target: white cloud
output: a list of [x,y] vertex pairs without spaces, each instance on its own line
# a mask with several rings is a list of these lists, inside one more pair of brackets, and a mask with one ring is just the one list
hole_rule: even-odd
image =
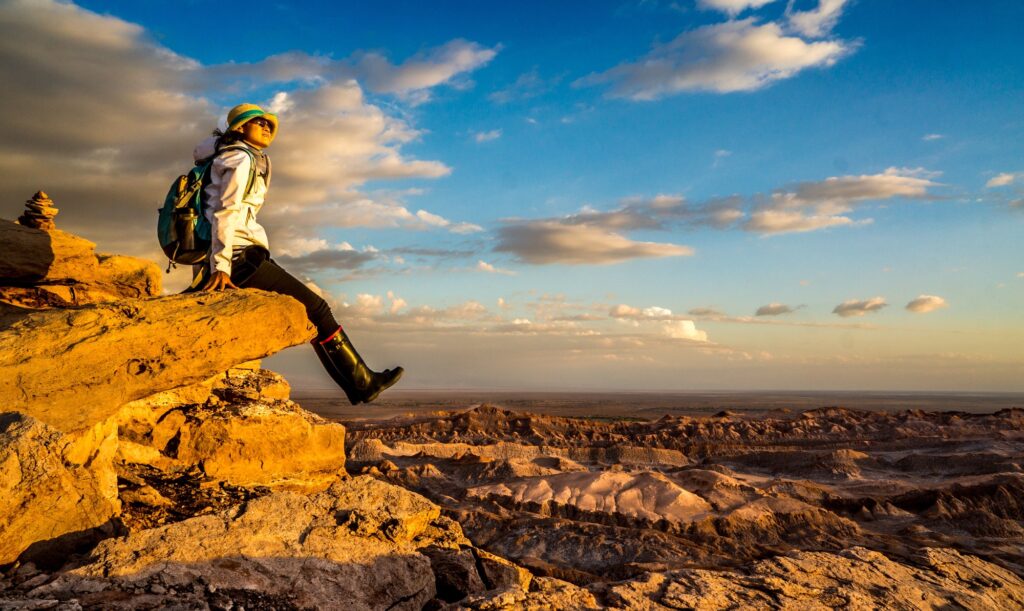
[[557,220],[543,220],[511,222],[498,229],[498,243],[494,250],[513,253],[524,262],[534,264],[613,264],[637,258],[655,258],[692,255],[694,251],[690,247],[673,244],[635,241],[601,227],[579,224],[566,224]]
[[405,300],[395,295],[393,291],[388,291],[386,295],[390,302],[388,309],[389,314],[396,314],[409,305]]
[[789,78],[808,68],[830,66],[852,50],[852,45],[837,40],[809,42],[795,36],[786,35],[777,23],[757,24],[753,18],[705,26],[682,33],[669,43],[656,45],[647,55],[632,63],[625,63],[602,73],[590,75],[576,82],[578,86],[611,84],[610,96],[637,100],[652,100],[684,91],[709,91],[719,93],[756,90],[778,80]]
[[475,141],[478,143],[482,143],[495,140],[501,137],[502,133],[502,129],[496,129],[483,132],[474,132],[473,136]]
[[653,306],[642,309],[624,304],[617,304],[609,310],[609,317],[622,321],[630,321],[633,326],[639,327],[641,322],[648,321],[660,321],[664,323],[661,327],[662,335],[674,339],[681,339],[702,342],[708,341],[706,332],[697,330],[693,321],[681,316],[674,315],[670,309],[657,306]]
[[986,182],[986,188],[993,188],[1007,186],[1012,184],[1024,174],[1014,173],[1000,173]]
[[667,323],[663,326],[663,331],[666,336],[673,339],[679,339],[697,342],[708,342],[708,337],[706,332],[696,328],[694,322],[689,320],[680,320]]
[[658,306],[652,306],[644,308],[638,308],[624,304],[618,304],[609,309],[609,317],[617,319],[658,320],[669,320],[674,321],[687,320],[683,317],[674,315],[670,309]]
[[856,220],[846,215],[862,203],[894,198],[917,199],[933,198],[928,189],[942,185],[931,180],[936,174],[919,168],[888,168],[882,174],[833,177],[821,181],[800,183],[787,189],[774,192],[768,199],[756,205],[744,227],[748,231],[771,234],[811,231],[828,227],[872,223],[871,219]]
[[313,55],[300,51],[292,51],[268,57],[256,62],[233,62],[211,66],[193,76],[196,88],[205,89],[214,86],[241,91],[258,88],[262,85],[301,83],[307,85],[315,85],[327,82],[340,83],[355,80],[374,93],[393,94],[412,104],[419,104],[430,100],[430,89],[442,85],[461,86],[457,79],[462,75],[484,66],[496,56],[499,48],[487,48],[470,41],[455,39],[440,46],[424,50],[396,65],[381,53],[358,51],[351,57],[339,59],[321,55]]
[[814,10],[791,12],[792,2],[787,9],[788,24],[789,28],[807,37],[816,38],[827,35],[835,26],[848,0],[819,0],[818,5]]
[[401,93],[428,89],[449,81],[459,74],[472,71],[484,65],[496,56],[498,48],[489,49],[470,41],[456,39],[436,48],[419,53],[397,66],[393,65],[384,57],[375,53],[367,53],[360,57],[357,64],[359,73],[373,91],[388,93]]
[[944,134],[933,133],[927,134],[922,137],[922,140],[927,142],[930,141],[934,141],[939,140],[945,138]]
[[863,316],[868,313],[879,311],[888,305],[883,297],[874,297],[866,300],[858,300],[854,299],[845,301],[834,308],[832,312],[842,317],[855,317]]
[[476,267],[478,271],[495,274],[510,275],[516,275],[516,272],[510,270],[499,268],[482,260],[479,260]]
[[758,307],[755,316],[777,316],[792,313],[801,306],[795,308],[791,306],[776,302]]
[[697,0],[697,6],[702,9],[709,10],[717,10],[728,14],[734,16],[749,8],[755,9],[775,1],[776,0]]
[[588,206],[576,213],[557,220],[565,224],[588,225],[613,230],[650,229],[669,229],[675,226],[701,227],[706,226],[724,228],[733,224],[743,216],[740,198],[734,197],[715,199],[699,204],[692,204],[679,195],[660,194],[650,198],[631,197],[621,200],[619,207],[609,211],[601,211]]
[[943,308],[948,307],[948,304],[944,298],[938,296],[922,294],[905,305],[905,308],[909,311],[917,313],[928,313]]

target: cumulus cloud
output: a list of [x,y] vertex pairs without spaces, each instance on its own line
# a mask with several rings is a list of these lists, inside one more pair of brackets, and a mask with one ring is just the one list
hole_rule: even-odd
[[854,299],[845,301],[834,308],[832,312],[842,317],[859,317],[872,312],[876,312],[888,306],[887,303],[883,297],[874,297],[869,299],[861,300]]
[[781,25],[773,22],[759,24],[752,18],[709,25],[681,33],[671,42],[656,45],[647,55],[634,62],[621,64],[604,72],[591,75],[577,81],[576,86],[610,84],[609,96],[639,100],[652,100],[680,92],[707,91],[721,93],[756,90],[776,81],[789,78],[808,68],[831,66],[851,51],[854,45],[837,40],[810,41],[785,33]]
[[658,306],[652,306],[645,308],[639,308],[623,304],[618,304],[609,309],[609,317],[617,319],[652,320],[661,320],[680,321],[687,319],[684,317],[674,315],[670,309]]
[[482,143],[495,140],[501,137],[502,133],[501,128],[492,130],[480,132],[474,132],[473,137],[477,143]]
[[912,312],[919,313],[928,313],[943,308],[948,307],[948,304],[944,298],[938,296],[922,294],[906,304],[905,309]]
[[988,188],[994,188],[1006,186],[1013,184],[1016,181],[1024,174],[1014,173],[1000,173],[987,181],[985,186]]
[[934,197],[928,190],[941,185],[932,180],[936,174],[921,169],[889,168],[882,173],[870,175],[831,177],[822,181],[804,182],[775,192],[757,204],[744,226],[746,230],[766,234],[775,234],[810,231],[835,226],[867,224],[871,219],[854,219],[846,215],[865,202],[897,198],[910,199],[929,199]]
[[769,304],[761,306],[757,309],[755,315],[758,316],[777,316],[792,313],[802,306],[793,307],[785,304],[774,302]]
[[[108,15],[99,15],[69,3],[44,0],[16,0],[0,4],[5,35],[0,40],[0,75],[6,87],[0,102],[0,127],[6,136],[0,144],[0,171],[7,177],[0,187],[0,198],[17,202],[41,187],[49,192],[62,210],[59,222],[64,229],[80,232],[100,243],[100,248],[159,258],[153,239],[139,227],[151,227],[170,180],[191,165],[190,150],[222,120],[227,107],[242,99],[264,103],[279,112],[283,126],[270,152],[274,162],[274,183],[262,218],[273,240],[290,230],[316,241],[319,227],[366,225],[471,231],[479,227],[418,215],[396,198],[382,201],[359,190],[369,180],[445,177],[452,170],[440,161],[412,159],[401,149],[421,135],[408,121],[365,99],[364,86],[379,93],[404,94],[449,82],[487,62],[497,51],[464,41],[453,41],[392,66],[367,53],[344,61],[291,53],[251,64],[204,65],[157,44],[142,27]],[[265,98],[280,83],[291,83],[290,90]],[[223,107],[211,100],[228,94],[235,98]]]
[[624,304],[618,304],[610,308],[608,315],[613,319],[630,321],[635,326],[640,326],[640,322],[662,321],[661,330],[664,336],[673,339],[680,339],[699,342],[708,342],[707,333],[697,329],[693,320],[682,316],[674,315],[670,309],[658,306],[652,306],[645,308],[640,308]]
[[673,244],[635,241],[603,227],[583,224],[567,224],[558,220],[511,221],[498,229],[498,242],[494,251],[512,253],[524,262],[532,264],[612,264],[638,258],[655,258],[692,255],[694,251],[690,247]]
[[707,332],[696,329],[694,322],[689,320],[680,320],[667,323],[663,326],[663,331],[666,336],[672,339],[678,339],[699,342],[708,342]]

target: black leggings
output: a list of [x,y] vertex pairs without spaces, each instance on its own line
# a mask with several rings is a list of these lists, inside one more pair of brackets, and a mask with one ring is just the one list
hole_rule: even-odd
[[250,247],[236,254],[233,260],[231,278],[233,283],[242,288],[254,288],[284,294],[295,298],[305,306],[308,320],[317,327],[317,340],[322,341],[337,331],[339,325],[325,300],[315,293],[304,284],[275,263],[269,256],[269,252],[259,247]]

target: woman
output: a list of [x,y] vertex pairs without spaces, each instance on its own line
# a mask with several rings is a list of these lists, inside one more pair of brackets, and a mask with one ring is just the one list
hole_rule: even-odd
[[196,147],[194,154],[197,161],[215,156],[209,183],[204,192],[205,214],[211,226],[211,247],[209,262],[193,281],[193,287],[214,291],[239,288],[255,288],[289,295],[304,304],[309,320],[317,327],[317,335],[312,344],[325,369],[344,391],[352,404],[371,402],[385,389],[397,382],[403,372],[401,366],[376,373],[367,367],[324,300],[271,260],[266,233],[256,220],[271,180],[271,163],[264,151],[274,139],[278,126],[277,117],[254,104],[242,104],[230,110],[227,117],[227,130],[219,131]]

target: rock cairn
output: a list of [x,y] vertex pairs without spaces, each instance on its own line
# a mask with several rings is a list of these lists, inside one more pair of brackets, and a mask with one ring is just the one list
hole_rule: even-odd
[[53,202],[44,191],[39,191],[34,194],[32,198],[26,201],[26,211],[18,220],[19,224],[27,227],[39,229],[46,231],[55,230],[54,218],[60,210],[53,206]]

